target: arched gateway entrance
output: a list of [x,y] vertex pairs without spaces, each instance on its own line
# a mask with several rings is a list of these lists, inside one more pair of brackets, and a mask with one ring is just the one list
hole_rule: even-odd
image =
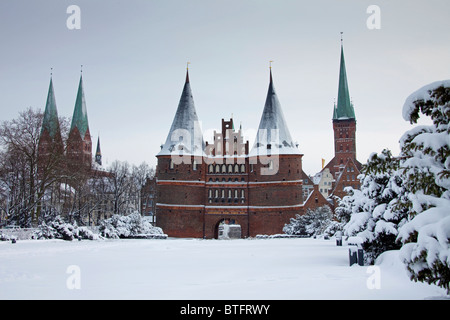
[[238,239],[242,238],[242,234],[241,227],[236,220],[231,218],[226,218],[228,219],[222,219],[217,222],[214,229],[214,238],[217,239]]

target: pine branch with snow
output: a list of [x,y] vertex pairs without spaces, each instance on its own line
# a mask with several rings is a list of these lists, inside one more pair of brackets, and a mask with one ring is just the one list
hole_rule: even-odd
[[398,170],[399,164],[399,160],[393,157],[390,150],[385,149],[380,154],[372,153],[369,158],[367,164],[364,165],[359,176],[361,183],[361,189],[357,190],[351,189],[348,196],[344,197],[340,202],[336,212],[346,212],[350,217],[349,221],[344,227],[344,234],[348,236],[357,236],[361,238],[363,248],[365,252],[365,264],[373,264],[376,258],[383,252],[388,250],[399,249],[401,245],[396,241],[399,226],[405,223],[407,215],[405,208],[401,206],[402,193],[404,192],[402,178]]
[[296,217],[291,219],[289,224],[286,224],[282,231],[289,235],[293,235],[306,236],[310,237],[316,235],[326,234],[329,235],[333,234],[338,229],[333,221],[333,214],[329,206],[325,205],[325,206],[320,207],[313,210],[309,209],[307,211],[304,215],[296,215]]
[[418,90],[408,97],[403,108],[403,117],[414,125],[422,114],[431,118],[433,124],[429,126],[418,126],[406,132],[400,140],[402,160],[401,166],[405,179],[406,194],[409,201],[409,211],[410,221],[403,226],[399,231],[398,239],[404,243],[401,252],[412,280],[430,283],[434,283],[450,292],[450,127],[449,123],[450,115],[450,80],[432,83]]

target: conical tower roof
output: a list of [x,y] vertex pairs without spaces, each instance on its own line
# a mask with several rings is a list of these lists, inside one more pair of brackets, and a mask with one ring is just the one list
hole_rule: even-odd
[[84,139],[86,133],[89,128],[87,112],[85,97],[84,93],[82,76],[81,74],[78,89],[75,106],[72,119],[70,131],[75,130],[73,129],[78,128],[82,139]]
[[349,92],[346,71],[344,55],[343,46],[341,43],[341,49],[340,70],[339,79],[338,98],[337,105],[334,106],[333,115],[333,120],[355,119],[355,114],[353,106],[351,102]]
[[100,145],[100,137],[98,136],[96,151],[95,156],[95,163],[96,163],[101,166],[102,164],[102,155]]
[[157,156],[168,155],[189,155],[204,156],[204,143],[201,129],[195,107],[192,93],[190,85],[188,70],[187,70],[185,83],[174,119],[166,140]]
[[96,150],[96,156],[101,156],[100,140],[99,135],[98,138]]
[[270,81],[268,91],[264,108],[254,146],[250,154],[253,155],[278,154],[301,154],[292,139],[283,114],[282,109],[273,85],[272,71],[270,69]]
[[50,79],[50,83],[48,92],[46,105],[44,113],[42,126],[41,129],[41,136],[45,130],[49,133],[50,137],[53,139],[58,136],[60,137],[61,135],[57,109],[56,102],[53,85],[51,77]]

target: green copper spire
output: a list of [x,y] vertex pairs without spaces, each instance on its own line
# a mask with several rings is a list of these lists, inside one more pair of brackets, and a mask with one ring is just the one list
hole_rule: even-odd
[[89,128],[87,112],[83,86],[82,76],[80,76],[79,86],[73,115],[72,120],[71,127],[70,131],[74,130],[76,126],[79,131],[82,139],[84,139],[86,133]]
[[346,119],[355,119],[355,114],[353,106],[350,100],[346,71],[344,55],[343,46],[341,43],[341,51],[340,70],[339,81],[338,96],[337,107],[335,104],[333,115],[333,120]]
[[46,129],[53,140],[57,135],[61,136],[57,110],[55,96],[51,77],[48,93],[46,105],[44,113],[43,121],[41,131],[41,136]]

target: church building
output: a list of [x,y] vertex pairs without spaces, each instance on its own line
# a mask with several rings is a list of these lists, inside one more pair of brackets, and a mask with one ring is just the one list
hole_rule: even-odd
[[[50,82],[40,135],[38,150],[40,162],[43,166],[51,155],[53,157],[57,154],[67,157],[68,165],[78,169],[85,168],[90,170],[92,165],[92,144],[83,85],[83,80],[81,74],[68,138],[65,147],[62,139],[53,84],[53,80],[51,76]],[[95,161],[101,165],[101,161],[100,140],[98,138],[97,147],[97,151],[95,157]]]
[[341,51],[340,66],[339,81],[337,105],[334,105],[332,122],[333,124],[335,157],[323,168],[329,170],[334,178],[333,189],[332,194],[341,198],[346,195],[344,188],[350,186],[356,189],[360,189],[360,182],[357,178],[363,165],[356,159],[356,118],[353,104],[350,98],[348,86],[347,77],[342,40],[341,41]]

